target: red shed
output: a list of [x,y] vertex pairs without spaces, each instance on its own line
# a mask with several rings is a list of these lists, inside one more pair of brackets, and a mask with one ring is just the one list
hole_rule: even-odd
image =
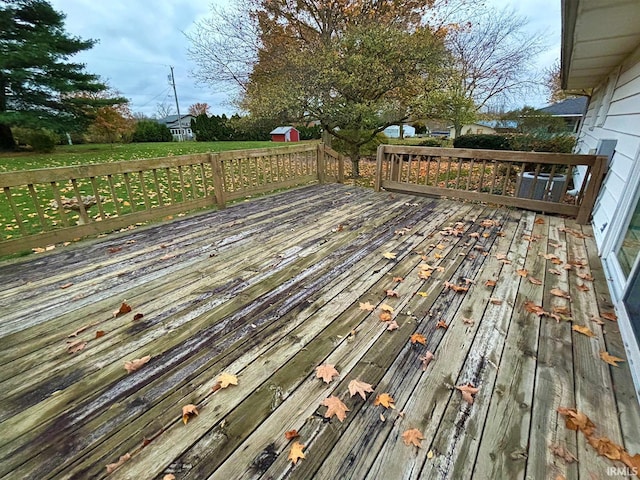
[[299,131],[295,127],[291,126],[284,126],[276,128],[270,133],[272,142],[298,142],[300,139]]

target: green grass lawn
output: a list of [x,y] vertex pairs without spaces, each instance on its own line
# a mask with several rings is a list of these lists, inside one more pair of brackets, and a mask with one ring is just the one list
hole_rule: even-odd
[[292,144],[274,143],[270,141],[250,141],[248,142],[180,142],[111,144],[90,144],[57,146],[54,152],[45,154],[25,152],[18,152],[0,153],[0,172],[44,168],[101,163],[139,159],[183,155],[187,154],[259,148],[270,148]]

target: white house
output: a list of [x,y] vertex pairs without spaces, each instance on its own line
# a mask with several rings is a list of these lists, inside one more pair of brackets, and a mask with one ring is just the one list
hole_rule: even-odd
[[[400,138],[400,125],[391,125],[383,130],[383,133],[389,138]],[[403,125],[403,137],[407,138],[408,137],[415,137],[415,128],[409,125]]]
[[174,114],[158,120],[156,122],[166,125],[171,132],[175,140],[192,140],[194,137],[191,127],[191,120],[196,118],[189,114],[179,116]]
[[578,135],[577,153],[597,152],[610,155],[610,165],[593,213],[593,230],[606,273],[637,392],[640,391],[640,151],[640,0],[564,0],[562,4],[563,23],[562,44],[562,75],[563,89],[590,96],[589,105]]

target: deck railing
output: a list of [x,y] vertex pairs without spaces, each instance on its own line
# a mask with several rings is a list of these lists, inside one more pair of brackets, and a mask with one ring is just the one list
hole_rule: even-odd
[[493,203],[549,213],[563,214],[576,217],[577,222],[583,224],[588,222],[606,170],[607,160],[606,156],[444,148],[381,145],[378,149],[375,188],[403,192],[457,198],[473,201]]
[[[0,210],[0,255],[4,255],[128,227],[143,222],[165,218],[195,209],[212,206],[224,208],[227,201],[275,190],[320,181],[338,181],[344,178],[343,168],[333,166],[333,150],[324,157],[324,145],[304,144],[277,148],[209,153],[98,164],[0,173],[0,187],[4,191],[5,215]],[[329,156],[327,163],[332,169],[329,175],[322,175],[323,163],[318,160]]]

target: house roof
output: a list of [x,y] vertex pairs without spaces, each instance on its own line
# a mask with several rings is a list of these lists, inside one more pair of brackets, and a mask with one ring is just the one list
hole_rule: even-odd
[[627,0],[562,0],[562,41],[561,60],[562,88],[567,89],[587,89],[597,87],[607,75],[640,45],[640,2]]
[[278,127],[269,133],[272,135],[277,134],[275,135],[281,134],[285,134],[291,130],[296,130],[295,127],[291,126],[280,126],[282,127]]
[[547,113],[553,116],[567,117],[570,116],[581,116],[585,113],[588,103],[588,97],[584,96],[579,96],[581,97],[568,98],[560,102],[555,103],[540,109],[540,111]]
[[[179,116],[177,114],[173,114],[160,119],[157,119],[157,122],[163,124],[171,124],[178,121]],[[185,114],[183,115],[179,115],[182,120],[192,117],[190,114]]]

